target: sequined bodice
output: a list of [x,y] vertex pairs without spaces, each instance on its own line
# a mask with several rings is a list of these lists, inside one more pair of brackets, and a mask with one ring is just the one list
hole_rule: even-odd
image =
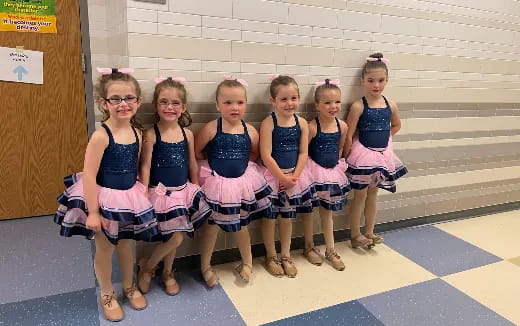
[[271,113],[273,121],[272,142],[272,151],[271,155],[281,169],[290,169],[296,167],[299,152],[299,148],[301,132],[298,117],[294,114],[295,125],[291,127],[279,127],[275,113]]
[[109,188],[123,190],[130,189],[135,183],[137,179],[137,169],[139,150],[139,141],[137,133],[133,127],[132,128],[136,138],[136,142],[129,144],[120,144],[116,143],[110,130],[106,124],[102,124],[102,127],[105,128],[109,138],[109,145],[105,150],[101,161],[96,179],[98,185]]
[[359,133],[359,140],[365,147],[377,149],[386,148],[390,137],[391,109],[387,99],[383,96],[386,104],[386,108],[370,108],[365,97],[362,98],[364,107],[363,112],[359,119],[357,126]]
[[238,177],[242,175],[247,167],[251,150],[251,140],[248,133],[246,124],[243,120],[244,134],[234,134],[224,133],[222,130],[222,118],[217,119],[217,132],[215,136],[208,144],[206,148],[208,156],[208,162],[211,168],[220,175],[226,177]]
[[387,106],[383,108],[374,109],[369,107],[365,97],[363,97],[364,109],[362,114],[359,119],[357,127],[359,131],[385,131],[390,130],[391,109],[385,97],[385,101]]
[[188,144],[185,132],[182,127],[183,140],[175,143],[164,142],[162,139],[159,128],[154,124],[156,139],[153,149],[150,176],[150,186],[156,186],[159,182],[168,187],[174,187],[182,185],[186,183],[188,178],[189,167]]
[[338,161],[339,157],[339,144],[341,136],[341,131],[340,127],[339,122],[336,117],[335,121],[338,129],[338,131],[331,133],[323,133],[321,130],[321,126],[318,118],[316,117],[317,132],[315,137],[312,138],[309,144],[309,156],[317,163],[321,166],[327,168],[331,168],[335,167]]

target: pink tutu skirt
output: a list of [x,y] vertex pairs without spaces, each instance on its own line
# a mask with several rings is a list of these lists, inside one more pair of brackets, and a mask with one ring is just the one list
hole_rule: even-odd
[[[157,223],[152,205],[145,195],[146,187],[137,181],[132,188],[125,190],[120,190],[102,187],[97,187],[100,214],[108,226],[103,232],[112,244],[116,244],[121,239],[130,239],[151,242],[158,236]],[[82,173],[77,173],[64,178],[64,183],[67,188],[58,199],[60,205],[54,219],[55,223],[61,226],[60,235],[67,237],[74,235],[82,235],[91,240],[95,232],[86,228],[86,220],[89,212],[84,199]]]
[[155,210],[158,224],[158,228],[160,235],[158,240],[168,241],[176,231],[187,232],[191,238],[195,230],[199,228],[210,215],[211,211],[205,200],[204,194],[201,188],[194,184],[188,182],[180,187],[166,187],[161,183],[156,187],[149,189],[149,196]]
[[242,226],[248,225],[250,221],[271,214],[271,203],[268,196],[271,192],[271,189],[262,175],[258,172],[256,164],[250,161],[247,168],[242,176],[235,178],[227,178],[219,175],[211,169],[207,161],[199,161],[200,170],[199,177],[202,188],[206,196],[206,200],[212,211],[212,213],[208,220],[210,224],[216,224],[226,232],[235,232],[240,230]]
[[[266,217],[268,218],[275,219],[279,214],[283,218],[296,218],[296,213],[310,213],[317,204],[317,198],[315,190],[313,186],[313,178],[308,169],[304,168],[295,186],[287,190],[280,190],[280,183],[272,174],[268,169],[262,166],[260,169],[272,190],[272,192],[269,197],[272,204],[272,214]],[[292,175],[292,173],[288,173],[287,174]]]
[[317,195],[318,199],[316,202],[316,206],[320,206],[328,210],[335,211],[342,210],[347,201],[347,195],[350,190],[350,185],[346,174],[347,168],[347,164],[344,159],[340,159],[335,167],[331,168],[324,168],[309,157],[305,170],[312,171],[313,181],[313,185]]
[[395,181],[408,172],[406,168],[393,151],[392,138],[390,137],[387,147],[380,149],[370,149],[362,145],[357,137],[353,140],[351,151],[347,159],[348,166],[347,173],[348,178],[353,189],[360,190],[368,186],[373,187],[378,187],[386,190],[392,192],[396,191]]

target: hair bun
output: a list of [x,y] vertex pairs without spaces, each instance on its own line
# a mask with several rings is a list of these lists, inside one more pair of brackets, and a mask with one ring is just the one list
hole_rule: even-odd
[[376,53],[374,53],[369,56],[369,57],[373,58],[382,59],[384,57],[382,53],[378,52]]

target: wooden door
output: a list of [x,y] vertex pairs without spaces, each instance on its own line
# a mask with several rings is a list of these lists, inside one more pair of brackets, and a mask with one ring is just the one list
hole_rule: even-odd
[[87,140],[87,129],[85,95],[82,67],[82,58],[79,7],[78,1],[70,1],[56,0],[57,34],[48,34],[9,32],[0,32],[0,46],[14,48],[22,45],[26,50],[44,51],[44,85],[26,84],[0,81],[0,219],[6,219],[53,214],[57,207],[56,197],[65,189],[62,182],[64,176],[82,169],[83,158]]

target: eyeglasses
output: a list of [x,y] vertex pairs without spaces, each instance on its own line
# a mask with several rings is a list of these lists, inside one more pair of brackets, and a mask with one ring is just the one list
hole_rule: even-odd
[[123,101],[128,104],[133,104],[138,102],[138,98],[133,96],[128,96],[123,98],[116,97],[108,98],[104,98],[106,99],[104,100],[113,105],[117,105],[122,103]]
[[174,108],[176,109],[181,108],[181,107],[183,103],[175,101],[171,102],[170,102],[166,100],[160,100],[158,103],[158,105],[164,108],[166,108],[170,106],[170,105]]

